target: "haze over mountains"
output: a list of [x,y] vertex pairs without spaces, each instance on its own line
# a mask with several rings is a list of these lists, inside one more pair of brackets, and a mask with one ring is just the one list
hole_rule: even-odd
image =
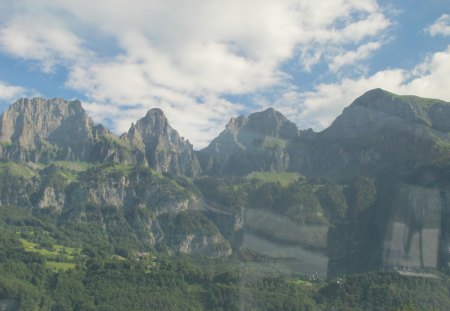
[[[0,116],[0,144],[1,174],[0,205],[18,207],[39,214],[48,213],[61,228],[76,228],[77,234],[95,236],[89,243],[117,247],[127,246],[138,251],[158,250],[170,253],[199,254],[212,257],[235,256],[277,258],[286,261],[299,261],[303,273],[318,273],[324,277],[408,265],[417,269],[444,267],[450,258],[445,246],[450,244],[450,220],[447,206],[450,201],[448,163],[450,152],[450,103],[438,100],[396,95],[377,88],[358,97],[325,131],[302,130],[273,108],[231,119],[222,133],[205,148],[198,151],[170,125],[161,109],[152,109],[119,138],[101,125],[96,125],[83,109],[80,102],[57,99],[20,99]],[[426,239],[428,249],[424,251],[422,239]],[[397,241],[407,239],[407,247]],[[68,236],[75,237],[75,233],[69,230]]]

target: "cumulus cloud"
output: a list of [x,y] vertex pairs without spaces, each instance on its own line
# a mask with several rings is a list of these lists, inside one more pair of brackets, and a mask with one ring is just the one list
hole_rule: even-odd
[[29,60],[39,61],[44,72],[51,72],[56,64],[60,63],[80,61],[88,52],[82,50],[81,45],[81,39],[65,28],[61,22],[56,21],[51,17],[36,17],[31,23],[28,17],[19,16],[0,28],[0,49],[13,56]]
[[425,29],[425,30],[429,35],[434,36],[440,35],[445,36],[450,36],[450,15],[448,14],[444,14],[438,18],[434,23]]
[[341,54],[335,56],[332,61],[329,65],[329,69],[333,72],[335,72],[345,65],[354,64],[358,61],[365,59],[371,55],[375,50],[379,49],[382,43],[379,40],[374,42],[370,42],[366,44],[359,46],[356,50],[352,51],[348,51]]
[[10,103],[11,101],[23,96],[24,96],[29,93],[28,92],[25,88],[19,86],[11,85],[5,82],[1,81],[0,82],[0,103],[3,102]]
[[[281,69],[285,62],[295,60],[292,65],[310,68],[321,59],[328,61],[335,59],[334,70],[349,63],[347,59],[360,60],[377,47],[369,44],[391,24],[375,0],[288,0],[284,1],[272,0],[222,1],[216,0],[168,1],[128,0],[84,0],[70,1],[48,0],[19,0],[1,5],[8,14],[0,13],[0,50],[13,56],[37,62],[44,72],[50,72],[57,66],[62,66],[69,72],[65,86],[84,93],[87,99],[86,107],[98,121],[110,124],[117,132],[125,130],[129,124],[152,107],[160,107],[165,111],[174,127],[193,141],[197,147],[203,146],[221,130],[229,117],[242,111],[243,105],[225,100],[228,95],[250,94],[283,85],[290,79],[289,74]],[[355,53],[346,55],[347,48]]]

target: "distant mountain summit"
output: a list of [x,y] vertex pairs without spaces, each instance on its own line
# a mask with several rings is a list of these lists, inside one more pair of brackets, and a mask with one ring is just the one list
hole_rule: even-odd
[[[0,118],[0,141],[3,143],[17,143],[24,147],[31,148],[35,147],[39,142],[46,141],[67,145],[74,141],[84,140],[91,135],[93,125],[92,121],[84,112],[79,101],[74,101],[70,102],[57,98],[49,100],[41,98],[34,98],[32,99],[21,99],[14,103]],[[60,134],[64,130],[71,130],[75,136],[69,137]]]
[[80,101],[67,101],[58,98],[52,99],[34,98],[32,99],[20,99],[12,105],[0,117],[0,154],[4,159],[22,162],[48,162],[54,160],[85,161],[90,162],[107,162],[111,161],[125,163],[134,162],[126,147],[122,145],[118,138],[107,129],[100,125],[95,126],[92,120],[81,106]]
[[[223,131],[203,150],[198,151],[170,125],[162,110],[152,109],[119,138],[101,125],[94,125],[78,101],[36,98],[19,100],[0,116],[0,206],[11,206],[39,212],[46,210],[55,223],[67,228],[83,229],[86,241],[94,237],[108,245],[120,248],[124,246],[153,252],[158,249],[172,253],[201,254],[214,257],[235,255],[247,257],[257,253],[273,256],[270,245],[287,246],[291,257],[293,246],[299,250],[301,267],[309,267],[308,273],[320,272],[330,276],[403,266],[420,268],[448,267],[450,236],[450,103],[413,96],[401,96],[377,88],[360,96],[323,132],[299,131],[296,125],[272,108],[230,120]],[[418,240],[419,235],[424,237],[425,244]],[[175,176],[186,176],[192,178],[171,178]],[[317,256],[305,255],[315,251]]]
[[150,167],[154,168],[160,172],[166,172],[175,176],[182,175],[192,177],[199,176],[201,169],[191,143],[180,136],[177,131],[172,128],[169,123],[162,110],[156,108],[148,111],[145,117],[133,124],[127,133],[121,136],[122,139],[131,143],[145,158]]
[[58,98],[52,99],[35,98],[31,99],[21,99],[14,103],[0,117],[0,156],[5,160],[21,162],[47,163],[56,160],[127,164],[147,164],[160,172],[165,172],[175,175],[197,176],[200,172],[200,166],[195,155],[191,144],[172,129],[162,110],[158,109],[149,110],[146,116],[133,124],[128,132],[119,138],[101,125],[95,125],[82,107],[80,101],[68,101]]
[[131,126],[128,132],[118,137],[101,125],[96,125],[83,109],[79,101],[67,101],[58,98],[52,99],[35,98],[19,100],[0,116],[0,158],[7,161],[43,163],[59,160],[99,163],[134,164],[148,165],[159,172],[192,177],[203,175],[223,176],[228,175],[244,176],[254,171],[275,172],[291,171],[340,179],[347,178],[359,171],[376,172],[382,167],[407,167],[414,163],[425,163],[444,157],[447,153],[450,140],[450,103],[435,99],[427,99],[414,96],[401,96],[379,89],[375,89],[365,93],[348,106],[330,127],[319,133],[311,131],[299,131],[296,125],[273,108],[243,116],[232,118],[221,133],[205,149],[194,151],[192,144],[171,127],[162,110],[152,109],[141,119]]
[[223,174],[236,174],[240,175],[260,170],[265,171],[283,171],[287,169],[289,162],[289,155],[285,152],[285,148],[289,140],[298,137],[299,133],[297,126],[283,115],[272,108],[270,108],[264,111],[251,114],[247,117],[243,116],[232,118],[226,126],[225,130],[206,147],[198,153],[203,170],[208,174],[218,175]]
[[405,130],[410,131],[410,127],[415,127],[422,126],[429,127],[442,132],[448,132],[450,129],[450,125],[448,121],[450,117],[450,105],[442,100],[422,98],[415,96],[401,96],[379,89],[375,89],[365,93],[354,101],[351,105],[344,109],[343,113],[337,118],[329,128],[324,131],[324,135],[353,136],[359,136],[369,134],[388,127],[397,130]]
[[321,132],[313,134],[298,140],[293,144],[291,149],[292,169],[302,171],[309,174],[324,175],[339,179],[347,179],[363,172],[372,174],[377,172],[381,169],[407,169],[415,166],[433,162],[447,156],[450,145],[450,103],[435,99],[430,99],[413,96],[401,96],[379,89],[374,89],[363,94],[344,110],[328,128]]
[[261,112],[251,113],[247,118],[243,117],[242,120],[244,121],[241,129],[245,131],[255,133],[264,136],[278,137],[282,139],[290,139],[294,138],[298,136],[298,128],[294,123],[290,121],[281,113],[272,108],[269,108]]

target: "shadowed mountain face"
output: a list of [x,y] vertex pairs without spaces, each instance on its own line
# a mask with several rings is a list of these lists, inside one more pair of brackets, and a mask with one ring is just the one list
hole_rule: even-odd
[[289,162],[289,156],[285,149],[288,142],[293,139],[299,136],[297,126],[280,113],[272,108],[270,108],[262,112],[253,113],[247,117],[241,116],[237,118],[232,118],[222,133],[211,142],[209,146],[198,152],[199,158],[203,169],[207,174],[218,175],[245,175],[253,171],[284,171],[288,168]]
[[167,248],[169,253],[195,253],[214,257],[235,254],[244,258],[261,256],[286,262],[292,267],[309,268],[302,273],[318,273],[328,276],[409,265],[419,269],[446,265],[450,258],[445,251],[450,243],[449,197],[450,189],[450,104],[439,100],[397,95],[376,88],[358,98],[323,132],[299,131],[296,125],[272,108],[249,115],[232,118],[222,133],[203,150],[194,151],[193,146],[171,127],[162,110],[153,109],[131,126],[128,132],[118,137],[102,126],[94,124],[77,101],[70,102],[59,99],[21,99],[0,116],[0,206],[18,206],[39,213],[47,210],[60,224],[95,228],[100,241],[117,245],[132,245],[144,249]]
[[0,116],[0,153],[3,159],[21,162],[47,163],[56,160],[127,164],[147,164],[160,172],[165,172],[175,175],[196,176],[200,173],[200,168],[191,144],[180,137],[176,131],[171,128],[162,111],[158,109],[150,110],[147,115],[130,128],[129,132],[119,138],[101,125],[95,125],[90,117],[86,114],[79,101],[67,101],[60,99],[47,100],[42,98],[22,99],[13,104]]
[[[82,142],[92,137],[92,131],[93,125],[92,121],[84,112],[79,101],[68,102],[61,99],[46,100],[41,98],[35,98],[31,100],[27,99],[21,99],[11,106],[1,117],[1,133],[0,140],[4,143],[17,143],[24,147],[34,148],[39,141],[47,141],[63,145],[70,145],[71,142],[77,143]],[[63,131],[73,136],[64,135]]]
[[200,166],[194,153],[192,144],[187,140],[179,136],[178,132],[171,127],[162,110],[158,109],[150,109],[145,117],[137,121],[137,123],[132,125],[128,133],[121,136],[123,140],[128,141],[144,155],[148,164],[159,172],[166,172],[175,176],[182,175],[192,177],[200,175]]
[[366,93],[354,101],[332,124],[329,128],[319,133],[310,133],[295,141],[290,149],[291,160],[291,169],[302,171],[309,174],[327,176],[339,180],[351,179],[360,174],[376,174],[381,170],[404,170],[435,161],[446,156],[450,143],[450,126],[443,120],[450,120],[450,104],[439,100],[421,98],[413,96],[400,96],[378,89]]
[[277,172],[292,171],[341,179],[352,178],[361,172],[373,173],[391,166],[404,169],[417,163],[422,163],[445,156],[447,148],[450,144],[449,131],[450,105],[444,101],[408,96],[399,96],[376,88],[356,99],[324,132],[299,131],[294,123],[272,108],[249,115],[232,118],[223,132],[210,143],[205,149],[195,152],[192,145],[174,130],[160,109],[152,109],[141,119],[131,126],[130,130],[119,138],[101,125],[96,126],[77,101],[68,102],[61,99],[46,100],[41,98],[19,100],[3,113],[0,119],[0,153],[3,158],[21,162],[48,162],[54,160],[61,160],[148,165],[160,172],[193,177],[203,174],[218,176],[225,175],[246,175],[254,171]]
[[67,101],[60,99],[47,100],[42,98],[35,98],[31,99],[22,99],[13,104],[0,116],[0,153],[4,159],[22,162],[48,162],[54,160],[101,162],[115,161],[125,163],[130,163],[134,161],[126,146],[122,145],[118,138],[101,125],[95,126],[91,118],[87,116],[79,101]]
[[93,123],[85,114],[81,107],[81,103],[77,101],[69,102],[60,99],[48,100],[37,98],[31,100],[22,99],[11,106],[6,112],[2,114],[0,121],[0,140],[4,146],[14,146],[18,152],[16,160],[21,160],[22,154],[25,151],[34,152],[40,149],[44,152],[46,145],[58,145],[66,149],[67,154],[71,152],[72,147],[77,147],[80,156],[85,153],[84,146],[88,140],[92,139]]

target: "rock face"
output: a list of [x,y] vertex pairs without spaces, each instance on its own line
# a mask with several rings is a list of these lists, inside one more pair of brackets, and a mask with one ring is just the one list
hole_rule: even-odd
[[396,131],[401,131],[409,134],[413,129],[416,134],[421,134],[421,130],[428,127],[440,132],[450,132],[450,127],[446,121],[450,116],[450,105],[440,100],[428,99],[412,96],[400,96],[380,89],[376,89],[367,92],[358,98],[348,107],[343,111],[342,115],[337,118],[330,127],[323,132],[322,136],[330,139],[337,138],[350,138],[368,136],[386,128]]
[[[68,102],[61,99],[46,100],[42,98],[36,98],[32,99],[21,99],[12,105],[2,116],[0,126],[1,132],[0,141],[4,143],[17,143],[24,147],[35,148],[37,144],[44,140],[48,140],[63,145],[67,145],[79,143],[91,134],[93,125],[91,121],[84,112],[79,101]],[[61,133],[64,130],[71,133],[70,137]]]
[[240,175],[244,175],[254,171],[283,171],[287,169],[289,162],[289,156],[285,149],[289,140],[298,137],[299,133],[296,125],[288,120],[279,112],[271,108],[261,112],[253,113],[247,117],[241,116],[237,118],[232,118],[222,133],[211,142],[209,146],[198,152],[199,159],[203,169],[207,174],[216,175],[231,175],[235,174]]
[[52,99],[34,98],[32,99],[21,99],[12,105],[0,116],[0,158],[20,162],[48,163],[55,160],[92,162],[97,163],[140,164],[148,165],[160,172],[165,172],[176,176],[181,175],[193,177],[199,175],[201,170],[192,145],[171,128],[161,109],[152,109],[125,134],[120,138],[101,125],[95,125],[90,117],[86,114],[79,101],[66,101],[58,98]]
[[67,101],[57,98],[49,100],[41,98],[21,99],[12,105],[0,116],[0,133],[1,155],[4,159],[22,162],[47,162],[55,160],[98,162],[107,162],[112,161],[125,163],[134,162],[126,147],[108,130],[101,126],[95,126],[91,118],[87,116],[79,101]]
[[133,124],[128,132],[122,136],[122,139],[129,142],[134,145],[145,158],[149,165],[154,168],[159,172],[164,172],[169,173],[175,176],[182,175],[193,177],[198,176],[201,170],[197,158],[189,141],[181,137],[170,125],[162,110],[158,109],[150,109],[145,117]]
[[161,175],[148,167],[116,165],[105,166],[100,165],[78,171],[62,166],[52,164],[41,170],[34,170],[23,164],[15,164],[10,162],[0,174],[0,206],[14,206],[50,215],[63,227],[77,226],[81,232],[85,231],[99,239],[99,243],[109,243],[146,250],[165,249],[172,253],[198,254],[213,257],[227,256],[231,254],[231,246],[216,226],[201,210],[202,203],[200,198],[189,192],[168,178]]
[[[161,110],[152,109],[119,138],[100,125],[94,125],[78,101],[23,99],[12,105],[0,118],[0,205],[16,206],[56,217],[55,223],[75,227],[81,232],[100,237],[116,246],[124,245],[146,250],[161,249],[170,253],[200,254],[214,257],[231,255],[232,249],[239,252],[244,249],[268,256],[284,251],[286,258],[291,258],[292,250],[312,272],[319,270],[331,276],[406,265],[420,268],[446,266],[450,260],[448,249],[450,238],[450,103],[411,96],[399,96],[376,88],[356,99],[325,131],[317,133],[311,130],[301,131],[281,114],[273,109],[231,119],[224,131],[203,150],[195,152],[192,145],[172,128]],[[278,178],[289,178],[293,173],[296,177],[284,184]],[[247,176],[247,178],[222,178],[229,176]],[[262,175],[261,179],[250,179],[255,175]],[[262,170],[265,174],[248,174]],[[292,174],[268,174],[286,172]]]
[[407,169],[417,164],[423,164],[440,158],[447,152],[450,141],[450,126],[442,120],[450,118],[450,104],[439,100],[421,98],[413,96],[400,96],[378,89],[366,93],[354,101],[333,123],[329,128],[319,133],[311,133],[302,136],[294,142],[289,150],[291,157],[291,169],[314,175],[325,175],[339,180],[350,179],[362,173],[374,174],[379,171],[394,168]]

